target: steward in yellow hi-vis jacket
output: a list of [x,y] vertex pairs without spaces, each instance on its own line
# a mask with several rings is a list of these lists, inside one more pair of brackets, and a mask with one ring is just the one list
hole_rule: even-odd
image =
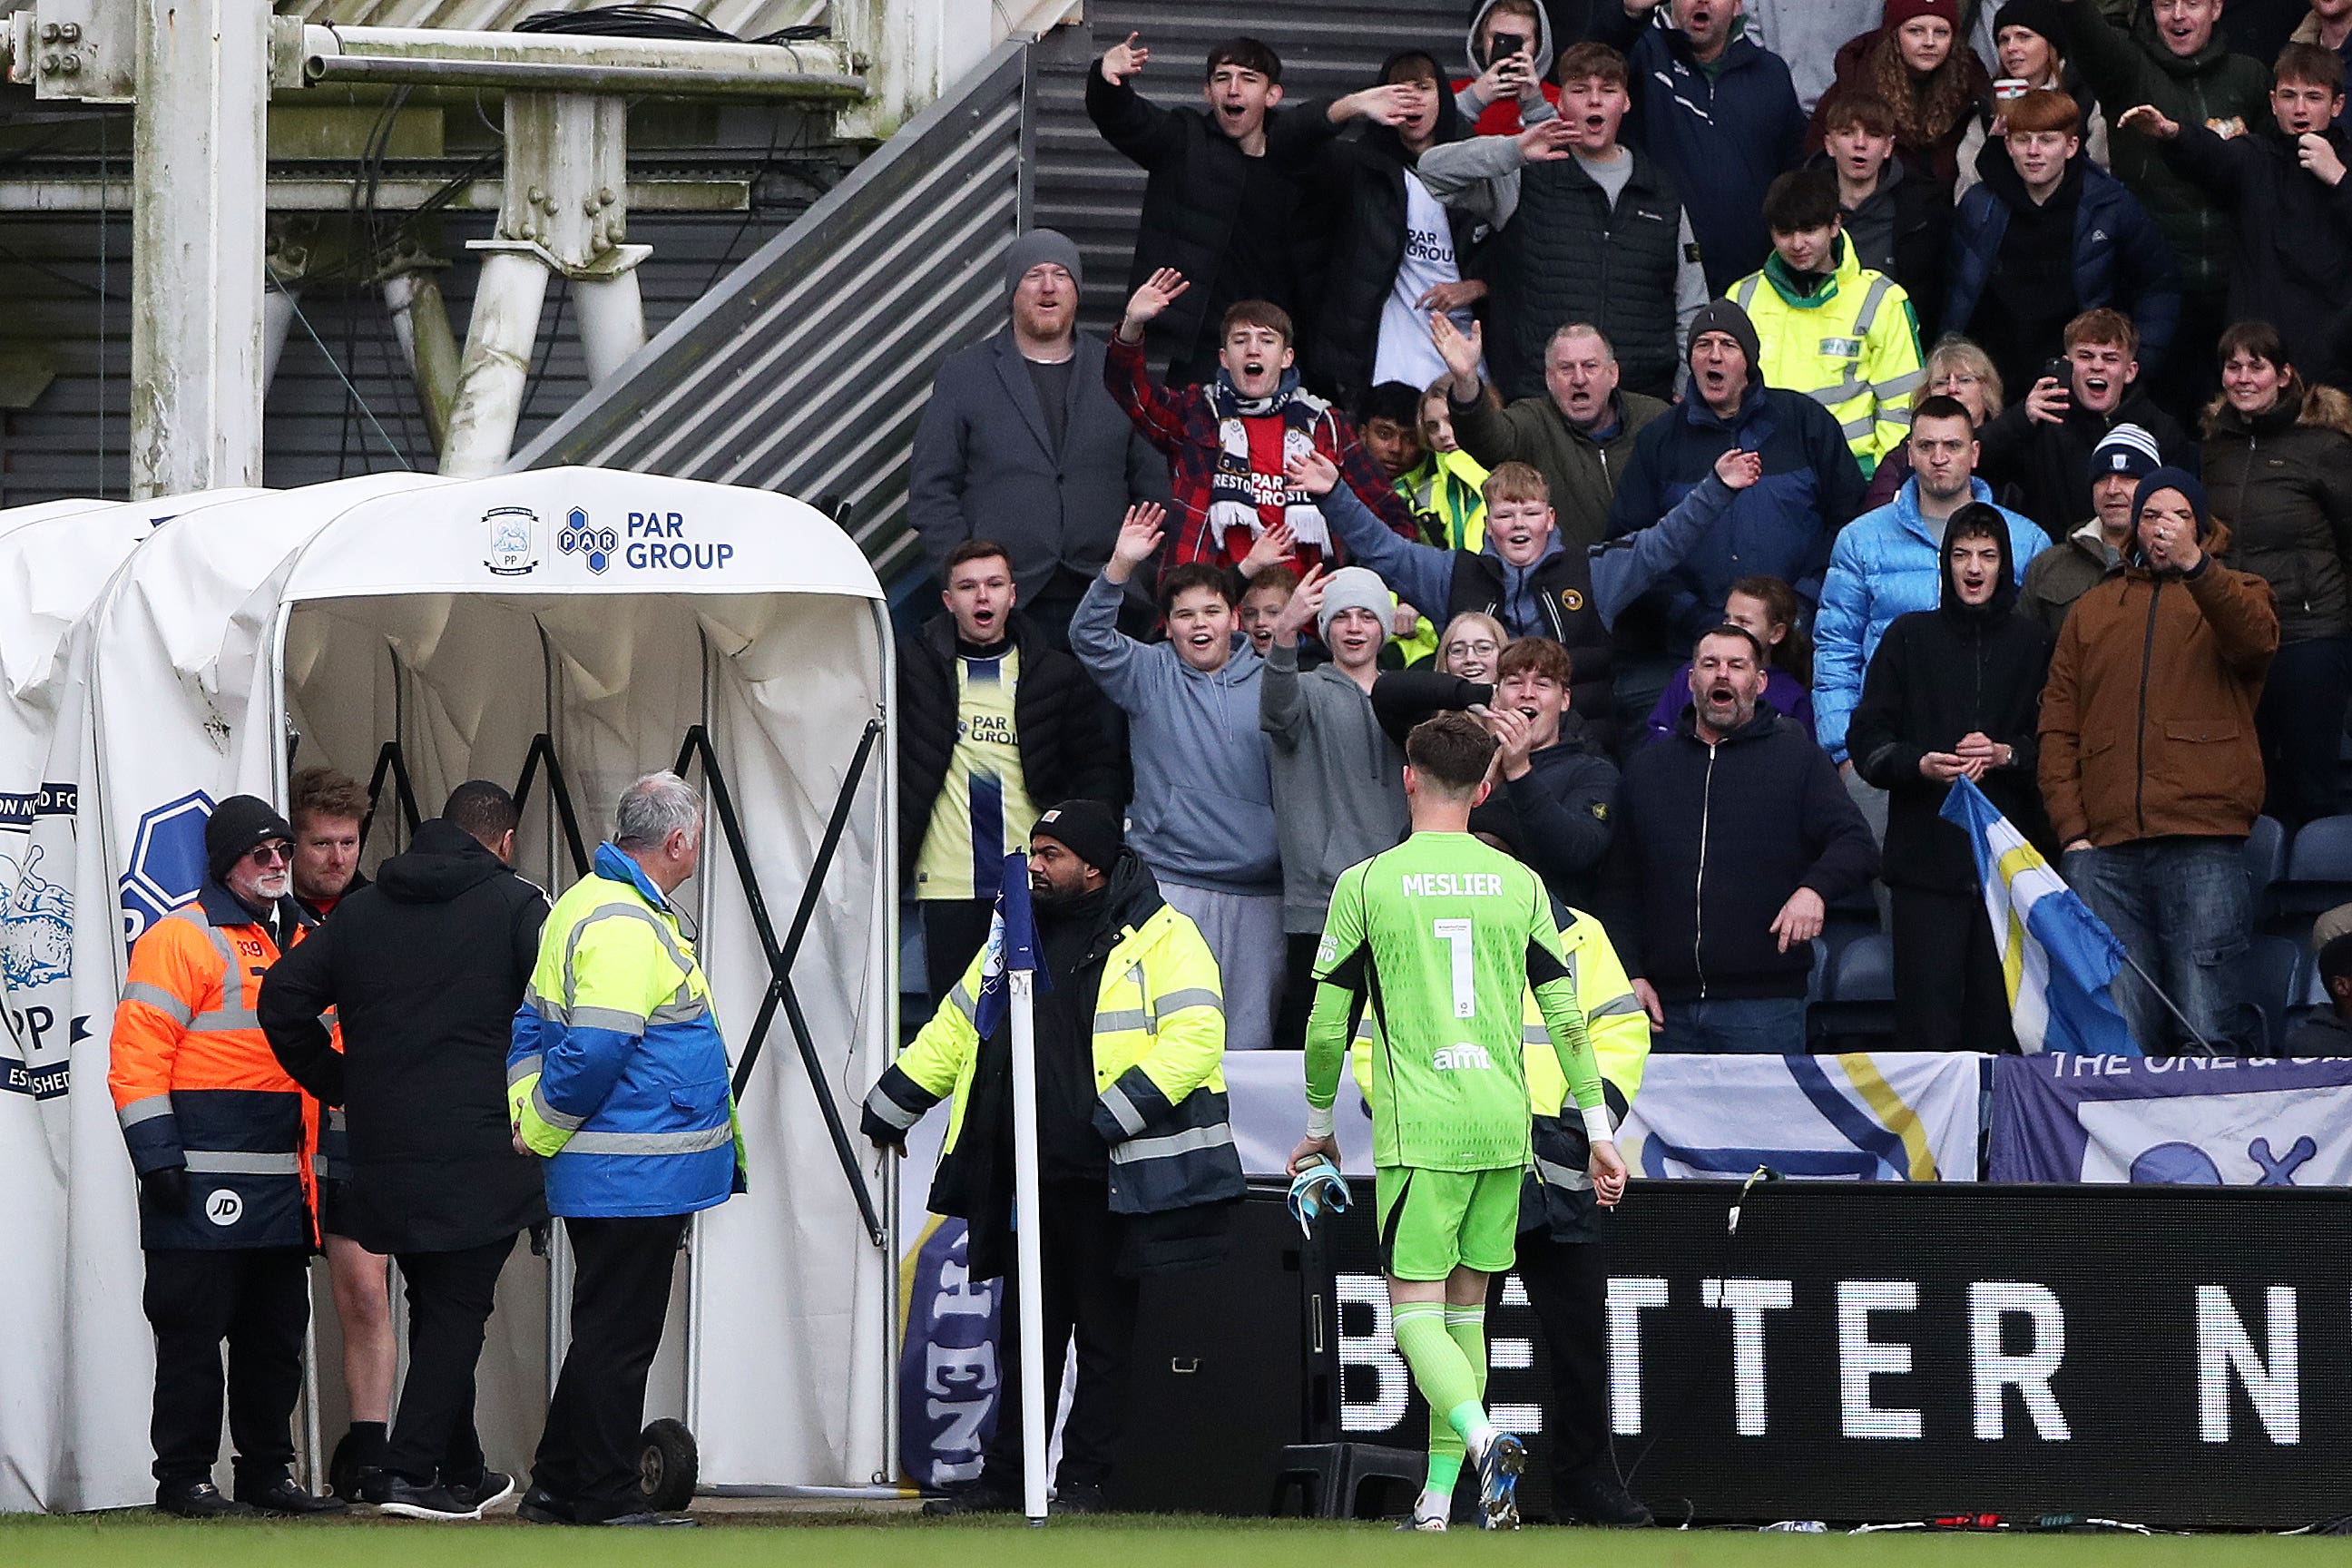
[[[1064,1435],[1058,1485],[1076,1508],[1100,1495],[1121,1431],[1120,1390],[1135,1322],[1138,1277],[1215,1261],[1233,1205],[1246,1191],[1220,1069],[1226,1035],[1219,967],[1194,922],[1167,903],[1150,870],[1123,843],[1118,815],[1097,801],[1070,801],[1043,813],[1032,831],[1029,867],[1036,916],[1038,974],[1034,1002],[1044,1277],[1045,1397],[1056,1405],[1064,1346],[1076,1332],[1079,1380]],[[992,942],[866,1100],[862,1131],[879,1146],[902,1146],[907,1129],[952,1093],[947,1142],[929,1196],[932,1210],[968,1221],[970,1274],[979,1280],[1003,1276],[1007,1308],[1018,1309],[1012,1232],[1014,1175],[1009,1023],[1002,1020]],[[981,1479],[933,1511],[1011,1511],[1022,1504],[1022,1464],[1016,1321],[1009,1310],[1000,1327],[1001,1401]]]
[[[1516,1271],[1546,1338],[1553,1377],[1544,1426],[1551,1439],[1555,1507],[1563,1521],[1645,1526],[1650,1512],[1624,1491],[1615,1466],[1607,1399],[1606,1275],[1602,1217],[1587,1173],[1591,1150],[1581,1117],[1576,1112],[1532,992],[1525,995],[1524,1060],[1530,1091],[1535,1164],[1524,1187]],[[1600,921],[1590,915],[1569,910],[1560,929],[1565,963],[1600,1068],[1612,1123],[1621,1124],[1641,1082],[1650,1048],[1650,1023]],[[1368,1015],[1354,1042],[1357,1081],[1366,1082],[1372,1025]]]
[[1805,394],[1822,404],[1836,417],[1864,478],[1906,439],[1916,392],[1925,380],[1916,313],[1906,292],[1884,274],[1861,268],[1854,245],[1834,228],[1837,219],[1832,188],[1826,219],[1833,258],[1821,272],[1799,272],[1785,257],[1786,237],[1775,231],[1776,251],[1761,269],[1734,282],[1725,294],[1747,312],[1761,342],[1759,369],[1768,386]]
[[[299,1393],[310,1304],[307,1264],[317,1239],[310,1152],[316,1142],[316,1105],[277,1061],[254,1013],[263,975],[307,929],[289,891],[294,830],[269,805],[251,795],[226,798],[205,821],[206,879],[197,895],[144,931],[133,947],[112,1029],[108,1082],[140,1185],[141,1241],[147,1263],[142,1306],[156,1337],[156,1365],[152,1426],[158,1508],[181,1517],[342,1511],[342,1502],[313,1497],[291,1480],[291,1414]],[[223,1342],[227,1345],[227,1412],[236,1451],[234,1497],[224,1497],[211,1480],[223,1425]]]

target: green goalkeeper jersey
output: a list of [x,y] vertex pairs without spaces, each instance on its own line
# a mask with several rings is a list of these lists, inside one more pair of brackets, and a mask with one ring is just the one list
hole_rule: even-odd
[[1583,1110],[1601,1105],[1601,1082],[1544,886],[1531,870],[1465,833],[1415,832],[1405,843],[1342,872],[1335,887],[1315,968],[1318,989],[1307,1037],[1307,1099],[1318,1112],[1331,1108],[1357,1024],[1368,1007],[1378,1026],[1370,1092],[1375,1163],[1463,1172],[1526,1165],[1530,1157],[1530,1110],[1521,1057],[1523,994],[1532,985],[1573,1098]]

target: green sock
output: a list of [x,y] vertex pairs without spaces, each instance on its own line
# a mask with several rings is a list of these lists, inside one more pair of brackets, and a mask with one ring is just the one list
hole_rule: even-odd
[[1482,1304],[1472,1306],[1447,1306],[1444,1311],[1446,1331],[1459,1348],[1472,1369],[1477,1398],[1482,1404],[1488,1385],[1489,1365],[1484,1326],[1486,1308]]
[[1441,1302],[1409,1302],[1397,1305],[1392,1313],[1393,1335],[1398,1347],[1433,1413],[1442,1413],[1454,1433],[1466,1442],[1490,1427],[1481,1403],[1480,1375],[1447,1328],[1447,1309]]

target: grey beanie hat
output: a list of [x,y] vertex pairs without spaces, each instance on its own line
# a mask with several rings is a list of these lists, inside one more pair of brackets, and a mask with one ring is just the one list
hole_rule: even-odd
[[1369,611],[1381,627],[1381,641],[1389,637],[1394,606],[1389,589],[1381,578],[1370,569],[1352,566],[1335,571],[1328,580],[1317,618],[1318,636],[1328,644],[1330,624],[1341,611],[1355,607]]
[[1007,297],[1016,290],[1023,278],[1031,268],[1042,263],[1057,263],[1068,272],[1074,286],[1083,287],[1082,265],[1077,246],[1065,235],[1050,228],[1037,228],[1017,237],[1006,252],[1004,279]]

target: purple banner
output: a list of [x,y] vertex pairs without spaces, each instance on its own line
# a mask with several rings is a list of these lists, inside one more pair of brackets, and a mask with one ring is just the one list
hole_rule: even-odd
[[2082,1182],[2161,1184],[2352,1186],[2352,1058],[2166,1058],[2049,1054],[2000,1058],[1995,1070],[1988,1179],[1994,1182]]
[[902,1297],[907,1316],[901,1345],[899,1460],[905,1479],[928,1490],[953,1487],[978,1478],[986,1442],[993,1431],[1001,1379],[995,1342],[1001,1297],[997,1282],[971,1280],[967,1268],[967,1226],[959,1218],[935,1219],[903,1270]]

